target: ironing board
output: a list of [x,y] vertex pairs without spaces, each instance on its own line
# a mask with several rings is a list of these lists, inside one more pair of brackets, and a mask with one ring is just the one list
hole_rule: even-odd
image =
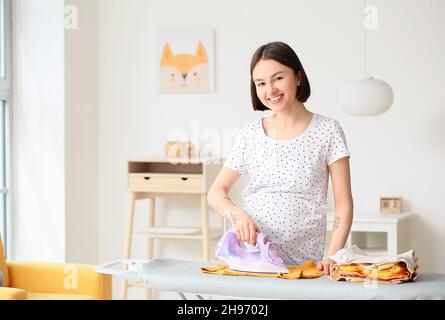
[[[345,281],[334,281],[325,276],[313,279],[302,279],[294,280],[240,276],[230,276],[204,273],[199,269],[204,266],[210,266],[214,264],[207,261],[192,261],[167,258],[159,258],[146,263],[143,263],[137,273],[138,277],[147,285],[156,290],[178,293],[182,298],[186,298],[184,293],[197,294],[199,299],[203,295],[214,295],[228,297],[266,299],[316,299],[320,300],[351,299],[359,300],[378,299],[445,299],[445,274],[421,273],[416,281],[399,284],[375,284],[349,283]],[[100,268],[96,271],[101,272]]]

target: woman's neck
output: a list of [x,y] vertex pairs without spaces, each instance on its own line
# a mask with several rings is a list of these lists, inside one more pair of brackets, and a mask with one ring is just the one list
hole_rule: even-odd
[[297,103],[283,111],[275,113],[271,118],[273,119],[274,125],[277,129],[284,130],[292,128],[299,123],[304,122],[310,117],[312,113],[308,111],[305,107],[303,103],[297,101]]

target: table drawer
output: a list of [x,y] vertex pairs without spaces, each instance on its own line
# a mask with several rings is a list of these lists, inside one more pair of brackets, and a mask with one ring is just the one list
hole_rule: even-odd
[[142,192],[148,192],[193,193],[200,193],[205,192],[203,175],[174,175],[168,174],[164,175],[160,174],[129,174],[129,191]]

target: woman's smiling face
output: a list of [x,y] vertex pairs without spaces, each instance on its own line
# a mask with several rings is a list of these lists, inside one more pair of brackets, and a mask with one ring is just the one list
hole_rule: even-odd
[[292,69],[272,59],[267,59],[265,60],[260,60],[255,66],[252,73],[252,78],[255,84],[257,96],[264,105],[273,111],[278,112],[293,105],[297,99],[296,97],[297,87],[299,80]]

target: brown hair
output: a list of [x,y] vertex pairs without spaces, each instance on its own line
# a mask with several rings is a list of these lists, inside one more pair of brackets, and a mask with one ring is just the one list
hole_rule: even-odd
[[263,104],[258,97],[256,91],[256,87],[252,77],[253,69],[260,60],[265,60],[269,59],[274,60],[293,69],[294,73],[299,77],[300,83],[297,88],[296,98],[301,102],[306,102],[310,95],[310,85],[303,67],[298,57],[292,48],[284,42],[272,42],[261,46],[255,52],[252,57],[250,69],[251,81],[250,85],[251,89],[251,97],[253,109],[261,111],[270,110],[270,109],[263,105]]

